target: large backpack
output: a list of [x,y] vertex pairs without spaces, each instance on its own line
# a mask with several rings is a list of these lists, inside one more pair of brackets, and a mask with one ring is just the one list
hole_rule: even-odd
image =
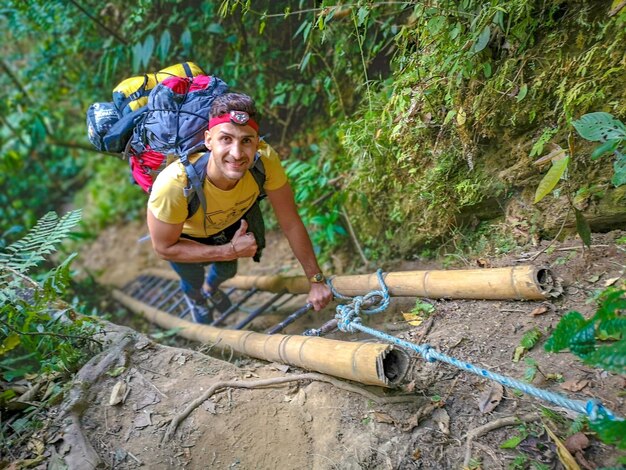
[[[229,90],[227,84],[217,77],[205,75],[199,67],[190,62],[166,68],[155,74],[148,74],[142,77],[133,77],[120,83],[113,92],[113,103],[93,103],[87,113],[87,124],[90,141],[101,151],[120,153],[129,160],[132,178],[145,192],[149,193],[155,178],[167,165],[177,160],[183,163],[188,179],[188,184],[184,191],[188,201],[188,219],[201,207],[206,213],[206,202],[202,188],[206,174],[209,152],[192,164],[189,159],[192,154],[206,150],[204,143],[204,133],[208,125],[210,108],[214,99]],[[259,226],[249,228],[255,234],[260,250],[264,244],[264,229],[258,201],[264,197],[265,170],[261,159],[258,155],[250,171],[259,187],[260,197],[247,214],[253,219],[261,219],[248,224]]]
[[122,153],[134,127],[134,121],[145,109],[150,91],[161,81],[174,76],[191,78],[205,73],[199,66],[192,62],[184,62],[163,69],[155,73],[150,73],[125,79],[113,89],[111,102],[101,102],[92,104],[87,111],[87,126],[89,139],[98,150],[114,153]]

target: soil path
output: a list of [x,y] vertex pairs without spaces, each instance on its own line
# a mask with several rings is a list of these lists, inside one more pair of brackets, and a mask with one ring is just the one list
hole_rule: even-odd
[[[571,420],[576,415],[440,363],[426,363],[416,356],[406,382],[400,390],[390,391],[368,386],[366,392],[382,396],[407,396],[405,403],[376,402],[359,393],[319,380],[302,380],[261,388],[222,388],[183,418],[170,440],[163,440],[171,421],[210,387],[221,381],[252,381],[307,372],[216,351],[208,345],[184,344],[185,348],[168,347],[139,335],[125,357],[123,372],[115,378],[105,374],[93,382],[81,422],[100,459],[110,468],[271,469],[358,469],[463,468],[563,468],[555,442],[546,428],[551,427],[564,442],[568,427],[543,407]],[[531,364],[537,365],[533,385],[583,400],[598,398],[615,413],[626,415],[623,393],[625,377],[584,366],[570,354],[547,354],[541,346],[562,316],[572,309],[589,316],[596,310],[589,297],[606,286],[623,284],[626,255],[618,240],[624,233],[594,234],[592,248],[584,253],[576,239],[557,244],[544,252],[548,244],[481,262],[493,267],[517,265],[537,256],[535,264],[547,266],[563,281],[564,295],[546,302],[471,301],[427,299],[434,305],[434,315],[419,325],[409,325],[401,313],[409,311],[417,299],[394,299],[390,309],[370,320],[370,325],[410,341],[424,341],[443,353],[510,377],[523,379]],[[136,243],[146,230],[139,224],[109,230],[80,257],[84,268],[97,275],[101,282],[118,287],[131,280],[145,267],[164,264],[156,260],[148,243]],[[242,263],[239,273],[300,274],[284,238],[271,233],[263,264]],[[588,434],[590,445],[573,454],[581,468],[610,467],[623,455]],[[542,336],[537,345],[516,362],[513,356],[524,334],[534,329]],[[332,308],[295,323],[287,333],[298,333],[333,316]],[[395,271],[434,268],[415,262],[383,267]],[[123,400],[110,406],[112,391],[121,382],[125,388]],[[350,341],[372,341],[364,336],[337,333],[330,337]],[[502,443],[517,435],[523,440],[513,449],[502,449]],[[466,267],[476,268],[476,260],[464,260]],[[334,269],[342,270],[338,260]]]

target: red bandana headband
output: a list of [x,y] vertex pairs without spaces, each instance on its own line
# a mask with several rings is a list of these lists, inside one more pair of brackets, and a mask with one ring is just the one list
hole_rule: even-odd
[[259,126],[256,122],[247,112],[243,111],[231,110],[230,112],[214,117],[210,119],[208,125],[208,130],[215,126],[224,123],[231,123],[239,125],[247,125],[252,127],[258,134]]

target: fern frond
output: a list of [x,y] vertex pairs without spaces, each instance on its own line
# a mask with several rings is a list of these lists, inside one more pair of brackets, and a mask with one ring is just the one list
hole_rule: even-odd
[[598,333],[598,337],[601,339],[615,339],[626,338],[626,318],[616,318],[618,319],[605,320],[600,322],[597,327]]
[[541,409],[541,414],[546,418],[552,421],[557,424],[561,424],[565,423],[566,419],[563,416],[563,415],[556,411],[542,406]]
[[611,344],[599,347],[589,354],[584,356],[584,362],[614,372],[622,374],[626,374],[626,340],[622,339]]
[[69,234],[71,230],[80,221],[81,213],[80,209],[69,212],[59,219],[56,213],[50,212],[40,219],[35,226],[28,232],[26,236],[6,248],[4,253],[0,253],[0,267],[4,265],[14,270],[18,273],[24,273],[45,259],[44,256],[49,254],[55,251],[57,245],[65,239]]
[[526,349],[526,350],[530,350],[538,341],[541,337],[541,332],[537,328],[533,328],[524,334],[521,340],[520,345]]
[[575,311],[570,311],[562,318],[550,337],[546,342],[544,346],[544,349],[549,352],[557,352],[569,347],[571,339],[588,323],[580,313]]

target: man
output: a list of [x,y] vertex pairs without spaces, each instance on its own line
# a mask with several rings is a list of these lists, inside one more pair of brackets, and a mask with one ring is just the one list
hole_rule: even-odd
[[[156,179],[148,202],[147,221],[154,250],[163,259],[168,260],[181,279],[181,288],[196,323],[211,323],[213,306],[223,313],[230,305],[230,300],[219,288],[220,284],[237,273],[237,259],[257,256],[257,239],[248,229],[255,203],[260,192],[259,185],[250,171],[257,155],[263,163],[265,178],[263,186],[280,226],[311,284],[307,300],[317,312],[329,303],[332,295],[317,262],[309,236],[298,213],[291,188],[276,152],[259,139],[257,114],[254,102],[249,96],[236,93],[227,93],[216,98],[211,107],[209,124],[205,136],[205,145],[210,153],[203,189],[206,200],[206,212],[201,208],[188,219],[188,202],[183,190],[187,185],[187,176],[182,164],[177,162],[166,167]],[[205,269],[208,264],[209,269],[205,279]]]

